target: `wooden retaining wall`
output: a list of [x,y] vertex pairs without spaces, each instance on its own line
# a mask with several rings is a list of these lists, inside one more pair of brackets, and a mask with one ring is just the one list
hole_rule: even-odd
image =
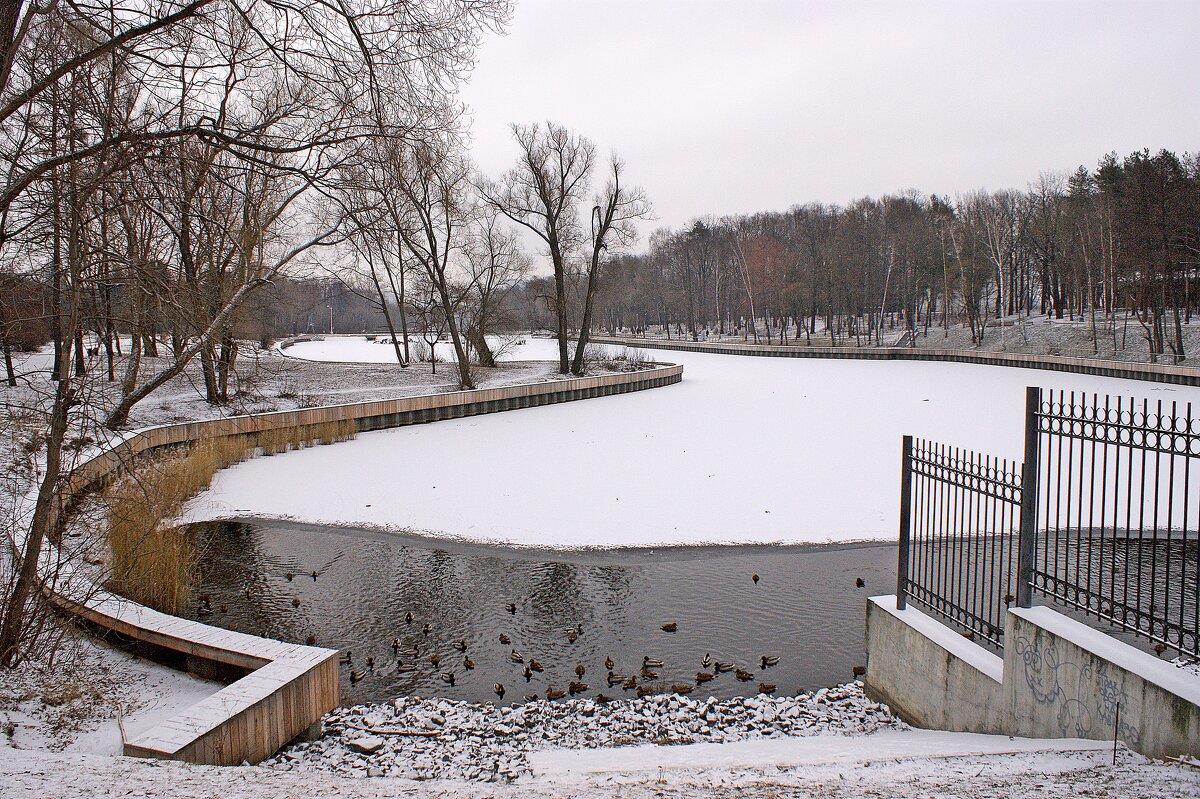
[[[286,643],[219,628],[162,613],[99,589],[69,563],[61,563],[52,575],[46,572],[42,587],[52,605],[93,625],[181,655],[191,664],[212,664],[251,672],[223,689],[124,744],[125,755],[180,760],[199,764],[226,765],[260,762],[309,729],[340,702],[337,650]],[[158,449],[233,436],[242,436],[350,420],[360,432],[649,389],[681,382],[682,366],[668,365],[636,372],[556,380],[539,383],[296,410],[159,426],[136,431],[110,443],[74,470],[61,492],[65,502],[115,477],[137,456]],[[59,553],[49,550],[42,564],[56,563]]]
[[658,349],[734,355],[795,358],[824,358],[858,360],[936,361],[1037,369],[1194,386],[1200,386],[1200,368],[1061,356],[899,347],[842,347],[715,343],[600,336],[592,336],[589,341],[599,344],[610,344],[642,349]]

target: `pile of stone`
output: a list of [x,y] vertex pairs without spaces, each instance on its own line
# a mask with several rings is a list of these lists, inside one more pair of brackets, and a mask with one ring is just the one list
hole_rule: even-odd
[[712,698],[700,700],[674,694],[605,702],[582,698],[562,702],[536,701],[513,707],[435,699],[399,698],[389,704],[356,706],[336,710],[324,719],[321,739],[296,745],[264,764],[277,769],[330,771],[350,776],[389,776],[416,779],[442,779],[509,782],[531,773],[526,754],[537,750],[595,748],[645,744],[679,744],[827,734],[863,735],[884,727],[903,728],[887,707],[865,697],[860,681],[797,696],[756,696],[719,700]]

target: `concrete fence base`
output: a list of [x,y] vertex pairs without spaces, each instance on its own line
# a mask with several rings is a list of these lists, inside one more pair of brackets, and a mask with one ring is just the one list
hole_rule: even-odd
[[866,691],[915,726],[948,730],[1048,738],[1071,737],[1122,741],[1134,750],[1153,757],[1200,756],[1200,676],[1123,643],[1106,634],[1045,607],[1009,610],[1006,615],[1004,657],[994,654],[911,606],[897,611],[894,595],[868,599]]

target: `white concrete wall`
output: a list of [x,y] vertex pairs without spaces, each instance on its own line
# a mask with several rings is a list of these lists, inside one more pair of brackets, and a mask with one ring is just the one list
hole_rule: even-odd
[[1200,755],[1200,676],[1176,667],[1046,607],[1010,610],[1006,615],[1004,660],[915,608],[896,609],[895,596],[871,597],[867,607],[868,666],[865,681],[868,693],[889,705],[913,725],[940,729],[1037,737],[1075,737],[1109,740],[1115,735],[1132,748],[1153,757]]

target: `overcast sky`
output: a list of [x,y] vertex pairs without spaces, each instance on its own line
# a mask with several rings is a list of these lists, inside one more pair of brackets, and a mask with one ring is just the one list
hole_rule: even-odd
[[615,150],[628,161],[628,177],[646,188],[661,225],[678,226],[697,216],[784,208],[809,201],[837,202],[911,188],[944,194],[980,188],[1024,187],[1042,170],[1067,170],[1114,150],[1122,154],[1142,147],[1200,150],[1200,2],[1106,2],[1099,0],[816,2],[801,0],[519,0],[507,34],[486,40],[463,98],[472,110],[473,156],[485,171],[498,175],[517,157],[508,127],[514,121],[556,120],[594,140],[603,154]]

